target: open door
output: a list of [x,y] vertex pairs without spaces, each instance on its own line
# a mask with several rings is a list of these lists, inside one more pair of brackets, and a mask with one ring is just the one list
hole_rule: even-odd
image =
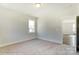
[[77,26],[77,42],[76,49],[78,53],[79,51],[79,17],[78,15],[76,20]]

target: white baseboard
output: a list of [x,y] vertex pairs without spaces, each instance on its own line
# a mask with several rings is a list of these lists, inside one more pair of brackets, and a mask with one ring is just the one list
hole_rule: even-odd
[[34,39],[36,37],[32,37],[30,38],[26,38],[21,40],[8,43],[0,45],[0,47],[3,47],[15,44],[19,43],[30,40]]
[[[8,43],[0,45],[0,47],[10,46],[8,45],[10,45],[19,43],[30,40],[37,38],[35,37],[28,37],[30,38],[25,38],[21,40]],[[49,38],[49,40],[45,38],[41,37],[38,37],[38,39],[44,40],[57,43],[61,44],[63,44],[54,40],[50,40]]]
[[42,37],[38,37],[39,39],[44,40],[51,42],[58,43],[59,44],[63,44],[54,40],[47,39]]

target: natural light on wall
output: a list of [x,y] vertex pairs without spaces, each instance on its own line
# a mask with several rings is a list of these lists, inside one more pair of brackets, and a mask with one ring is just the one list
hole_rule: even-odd
[[35,21],[30,19],[29,19],[28,23],[29,29],[30,34],[31,33],[35,32]]

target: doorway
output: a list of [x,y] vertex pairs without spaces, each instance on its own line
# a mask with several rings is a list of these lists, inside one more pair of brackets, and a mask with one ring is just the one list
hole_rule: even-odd
[[62,23],[63,35],[63,44],[65,44],[76,48],[76,21],[74,20],[64,20]]

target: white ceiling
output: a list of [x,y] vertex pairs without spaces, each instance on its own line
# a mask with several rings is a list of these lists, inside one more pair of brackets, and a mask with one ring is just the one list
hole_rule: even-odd
[[10,4],[6,3],[7,4],[3,3],[1,4],[0,5],[6,8],[8,8],[14,10],[18,12],[20,12],[31,15],[38,17],[51,17],[49,18],[56,17],[61,17],[63,19],[64,18],[68,19],[68,18],[72,19],[74,16],[79,15],[79,11],[78,13],[79,9],[79,4],[65,4],[67,3],[63,4],[59,4],[61,3],[55,4],[51,3],[45,4],[41,4],[41,7],[39,8],[34,7],[32,3],[12,3],[14,4],[8,3]]

